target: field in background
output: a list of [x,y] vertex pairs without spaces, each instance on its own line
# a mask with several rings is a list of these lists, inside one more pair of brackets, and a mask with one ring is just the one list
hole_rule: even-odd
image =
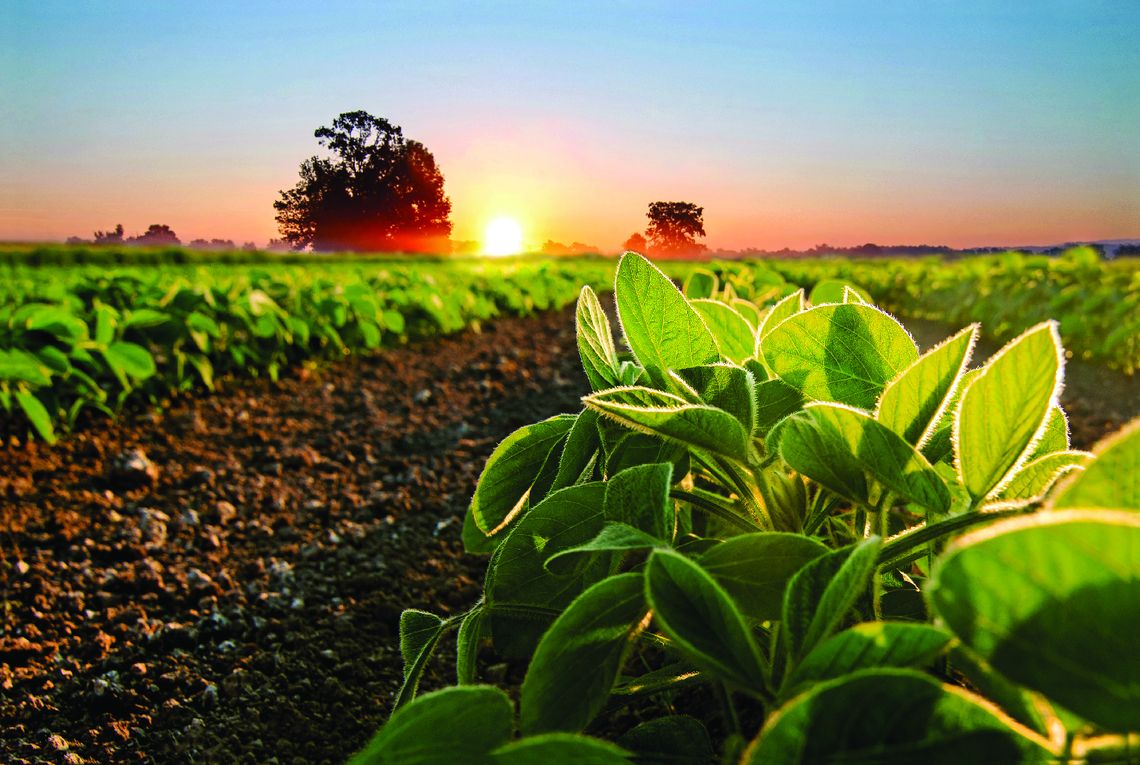
[[[0,249],[0,405],[6,413],[4,438],[34,435],[49,441],[87,415],[114,415],[131,401],[157,403],[178,392],[214,388],[220,379],[270,376],[309,360],[332,359],[456,331],[499,315],[523,316],[569,304],[584,283],[604,292],[612,285],[615,258],[547,258],[542,256],[441,258],[398,254],[324,255],[246,251],[209,252],[183,248],[73,247],[54,245],[6,245]],[[1066,348],[1077,357],[1131,373],[1140,365],[1140,270],[1132,260],[1106,262],[1080,248],[1057,257],[1004,254],[962,259],[811,259],[719,262],[661,261],[660,266],[679,282],[698,272],[734,297],[738,310],[758,318],[774,302],[800,288],[815,294],[813,302],[843,299],[842,282],[858,284],[879,305],[899,315],[959,325],[979,320],[990,339],[1003,340],[1046,318],[1058,319]]]

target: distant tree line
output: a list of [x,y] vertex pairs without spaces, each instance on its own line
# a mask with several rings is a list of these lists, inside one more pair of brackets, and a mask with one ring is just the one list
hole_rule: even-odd
[[[184,244],[170,226],[165,224],[152,224],[141,234],[134,236],[125,236],[123,224],[118,224],[109,231],[96,230],[91,240],[76,236],[67,237],[66,243],[72,245],[118,246],[123,245],[155,247],[169,246],[174,247]],[[209,239],[197,238],[190,241],[187,246],[194,249],[211,250],[233,250],[239,248],[233,240],[216,238]],[[250,240],[241,245],[242,250],[258,250],[257,245]],[[279,240],[270,240],[267,249],[280,249]]]

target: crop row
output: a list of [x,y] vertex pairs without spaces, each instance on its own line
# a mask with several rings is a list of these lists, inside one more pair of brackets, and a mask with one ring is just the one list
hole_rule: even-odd
[[531,262],[497,263],[468,262],[451,264],[342,263],[262,266],[213,264],[207,267],[121,268],[52,268],[10,267],[0,272],[0,392],[6,440],[31,433],[52,442],[58,429],[71,428],[84,413],[114,414],[132,400],[154,401],[197,387],[212,389],[222,377],[276,376],[284,369],[309,359],[330,359],[432,335],[454,332],[479,321],[502,315],[525,315],[571,303],[581,282],[603,284],[613,271],[611,264],[580,262],[571,267]]
[[977,321],[984,322],[988,336],[1005,342],[1033,324],[1056,318],[1067,348],[1076,356],[1132,373],[1140,367],[1140,265],[1132,258],[1110,263],[1102,260],[1092,250],[1077,248],[1057,257],[1008,254],[945,261],[937,258],[859,260],[837,259],[809,260],[772,260],[754,264],[721,264],[720,271],[742,280],[758,279],[763,284],[775,274],[809,290],[825,280],[846,279],[863,286],[879,305],[904,317],[934,320],[954,325]]
[[[1060,395],[1065,355],[1054,321],[1026,329],[978,368],[969,368],[979,325],[966,326],[923,354],[900,322],[848,284],[817,284],[810,301],[802,289],[749,300],[704,271],[690,273],[684,293],[643,257],[628,252],[617,267],[615,295],[624,343],[619,345],[592,289],[583,287],[576,314],[578,349],[591,388],[580,410],[524,426],[506,438],[488,458],[468,510],[462,537],[468,552],[489,554],[482,598],[467,611],[440,616],[411,607],[400,618],[404,682],[389,720],[351,762],[355,765],[529,764],[662,765],[983,762],[992,764],[1135,762],[1140,724],[1140,483],[1140,420],[1087,452],[1072,449]],[[439,650],[454,650],[457,686],[417,696],[424,667]],[[489,651],[527,669],[516,695],[480,682]]]

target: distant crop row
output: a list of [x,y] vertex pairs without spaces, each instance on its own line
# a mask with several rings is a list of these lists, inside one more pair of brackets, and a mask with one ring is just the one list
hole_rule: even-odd
[[555,263],[467,263],[329,264],[139,268],[37,268],[18,266],[0,270],[0,407],[5,425],[2,437],[37,435],[49,443],[86,413],[114,414],[130,401],[151,401],[194,388],[212,389],[222,377],[270,376],[307,359],[330,359],[432,335],[457,331],[479,321],[503,315],[525,315],[571,303],[582,281],[599,284],[609,280],[613,268],[609,264],[582,262],[568,268]]
[[1076,357],[1103,364],[1131,373],[1140,368],[1140,265],[1133,258],[1114,262],[1101,261],[1092,250],[1076,249],[1058,257],[1011,254],[945,261],[935,258],[918,259],[767,261],[759,268],[730,264],[722,267],[737,280],[768,283],[774,274],[809,289],[826,280],[848,279],[866,288],[877,304],[904,317],[935,320],[954,325],[977,321],[984,322],[988,336],[1005,342],[1032,325],[1051,318],[1057,320],[1066,346]]

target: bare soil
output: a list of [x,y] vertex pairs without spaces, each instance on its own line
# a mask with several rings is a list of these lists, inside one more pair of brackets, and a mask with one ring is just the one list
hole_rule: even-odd
[[[258,381],[209,396],[181,399],[159,413],[135,416],[74,434],[55,447],[0,448],[0,722],[0,761],[14,763],[342,763],[386,718],[402,677],[397,635],[400,610],[417,606],[445,615],[463,610],[479,597],[484,560],[463,554],[460,536],[463,515],[484,461],[500,439],[523,424],[578,407],[587,385],[578,365],[571,312],[567,310],[525,320],[503,320],[474,331],[302,373],[276,384]],[[1085,447],[1132,415],[1109,410],[1095,391],[1068,400],[1076,446]],[[446,655],[430,669],[425,689],[450,683],[452,668]],[[489,677],[501,681],[508,667],[484,667]]]

